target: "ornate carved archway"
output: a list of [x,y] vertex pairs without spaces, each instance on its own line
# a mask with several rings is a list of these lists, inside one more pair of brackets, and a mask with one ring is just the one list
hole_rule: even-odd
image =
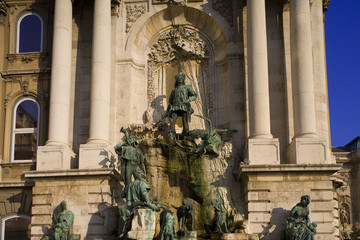
[[[214,69],[213,51],[210,45],[197,29],[183,25],[175,25],[167,29],[162,33],[158,35],[156,42],[152,44],[148,56],[148,83],[147,87],[148,109],[154,121],[158,121],[164,113],[170,93],[174,86],[174,76],[180,71],[184,72],[186,76],[186,84],[191,85],[194,90],[198,93],[198,98],[192,105],[196,114],[205,115],[207,109],[213,109],[213,98],[212,94],[214,87]],[[190,127],[195,128],[205,128],[204,122],[200,119],[193,117]]]

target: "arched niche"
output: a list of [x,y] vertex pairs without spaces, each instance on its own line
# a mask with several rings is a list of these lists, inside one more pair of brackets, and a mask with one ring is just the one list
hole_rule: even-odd
[[[157,121],[165,111],[167,103],[166,99],[174,87],[174,76],[180,71],[184,71],[187,77],[186,84],[191,85],[195,91],[199,94],[199,98],[192,104],[196,114],[205,115],[208,108],[215,112],[219,109],[226,108],[226,101],[219,99],[228,96],[226,87],[228,79],[227,60],[227,39],[223,30],[216,20],[208,14],[198,9],[185,6],[167,8],[150,16],[143,15],[131,29],[125,45],[125,58],[132,63],[128,65],[135,70],[128,70],[127,81],[131,79],[130,84],[137,87],[128,86],[142,93],[132,97],[131,102],[140,104],[129,109],[141,110],[153,121]],[[203,127],[204,123],[199,118],[193,117],[194,122],[190,123],[191,128]],[[135,116],[130,112],[129,116]],[[140,103],[145,105],[141,107]]]

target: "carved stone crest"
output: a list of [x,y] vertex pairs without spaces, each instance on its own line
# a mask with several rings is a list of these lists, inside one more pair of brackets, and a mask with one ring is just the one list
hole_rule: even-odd
[[130,4],[126,6],[126,28],[125,32],[128,33],[130,30],[132,26],[136,21],[139,18],[146,12],[146,6],[143,4]]
[[205,42],[201,39],[196,31],[180,26],[179,27],[173,28],[169,31],[162,34],[159,38],[157,42],[153,45],[149,54],[149,60],[155,63],[168,62],[172,60],[176,57],[196,60],[200,60],[208,57],[208,51]]

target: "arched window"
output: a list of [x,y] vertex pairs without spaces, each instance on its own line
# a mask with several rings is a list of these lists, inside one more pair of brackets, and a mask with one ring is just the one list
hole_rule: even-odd
[[22,14],[19,17],[16,24],[16,53],[37,52],[41,52],[43,49],[43,22],[42,17],[38,14],[32,11],[27,11]]
[[12,134],[12,142],[11,157],[12,161],[32,161],[36,159],[36,152],[39,139],[39,129],[40,111],[40,107],[38,103],[35,98],[29,97],[25,97],[18,100],[14,107],[13,111]]
[[0,223],[1,227],[1,239],[8,240],[30,240],[30,220],[30,216],[22,214],[9,214],[11,215],[4,216],[0,218],[1,219]]

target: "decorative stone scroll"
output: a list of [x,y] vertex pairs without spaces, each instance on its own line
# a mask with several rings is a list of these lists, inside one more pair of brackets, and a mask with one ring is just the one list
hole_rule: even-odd
[[233,1],[231,0],[212,0],[212,8],[216,11],[222,16],[226,19],[230,26],[233,26]]
[[128,33],[130,30],[132,26],[136,21],[139,18],[146,12],[146,5],[144,4],[130,4],[126,6],[126,28],[125,32]]

